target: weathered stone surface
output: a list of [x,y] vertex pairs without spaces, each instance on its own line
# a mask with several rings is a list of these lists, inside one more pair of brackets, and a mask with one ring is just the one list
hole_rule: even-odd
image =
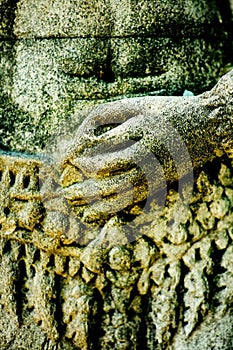
[[[233,346],[232,327],[233,241],[232,82],[231,72],[209,93],[194,97],[177,98],[137,97],[143,95],[179,95],[203,92],[213,86],[221,74],[232,69],[232,55],[230,7],[232,2],[182,0],[170,1],[62,1],[0,0],[0,137],[0,147],[9,151],[0,155],[0,348],[13,350],[24,349],[64,350],[85,349],[123,349],[172,350],[215,349],[231,350]],[[146,199],[148,180],[154,179],[154,171],[146,172],[147,180],[137,168],[127,169],[130,154],[125,152],[132,144],[121,143],[124,137],[134,144],[141,144],[138,150],[142,158],[138,165],[145,169],[144,165],[155,157],[163,167],[155,163],[163,181],[160,189],[169,181],[169,188]],[[96,104],[132,96],[137,98],[120,101],[96,108]],[[74,131],[87,114],[86,127],[81,128],[75,138]],[[39,152],[40,156],[13,153],[8,150]],[[113,112],[122,125],[108,124]],[[111,164],[110,153],[117,144],[115,164]],[[153,158],[143,158],[145,147],[153,151]],[[54,159],[40,154],[55,148]],[[121,210],[117,212],[113,202],[120,196]],[[107,135],[112,136],[105,159]],[[135,180],[134,197],[128,180]],[[107,166],[96,174],[99,162]],[[94,148],[95,141],[103,141],[98,147]],[[96,150],[99,158],[93,161]],[[96,133],[87,140],[92,130]],[[104,116],[108,125],[102,124]],[[84,154],[81,148],[88,146]],[[121,159],[126,154],[126,163]],[[91,161],[94,167],[89,172]],[[194,193],[191,186],[194,178]]]
[[4,38],[4,39],[8,38],[8,39],[13,37],[13,29],[17,0],[1,0],[0,3],[0,39]]
[[64,1],[39,1],[35,4],[32,0],[23,0],[18,2],[15,22],[14,27],[14,32],[17,37],[24,38],[42,37],[46,38],[53,37],[85,37],[106,36],[110,35],[111,27],[111,7],[109,1],[102,0],[93,2],[80,0],[76,1],[72,0]]
[[[229,72],[211,91],[196,97],[148,97],[129,99],[126,103],[119,101],[96,108],[80,128],[73,144],[67,149],[68,159],[64,151],[53,163],[44,156],[32,157],[21,154],[1,152],[0,173],[0,235],[1,318],[2,348],[17,349],[27,349],[31,343],[34,348],[52,349],[135,349],[139,348],[176,350],[185,349],[208,349],[213,346],[227,350],[231,350],[233,339],[229,327],[232,306],[233,212],[232,111],[232,72]],[[166,203],[158,204],[156,196],[152,196],[145,207],[140,197],[143,192],[142,181],[139,194],[135,186],[136,204],[133,210],[130,202],[125,204],[120,198],[126,210],[112,211],[111,216],[102,214],[102,220],[96,219],[96,204],[104,199],[107,208],[111,206],[111,189],[101,184],[102,200],[95,194],[97,187],[88,187],[94,199],[90,201],[85,195],[81,204],[77,189],[89,181],[77,167],[81,164],[80,151],[89,152],[94,143],[101,146],[101,138],[112,134],[111,147],[116,147],[115,138],[119,146],[122,141],[118,130],[123,131],[125,141],[128,133],[139,144],[140,140],[132,133],[136,124],[125,133],[125,127],[130,124],[129,111],[132,117],[139,120],[145,131],[146,121],[151,131],[155,130],[147,116],[154,115],[158,129],[163,132],[161,121],[168,127],[172,124],[171,132],[176,128],[183,137],[187,136],[187,145],[194,164],[202,168],[196,171],[194,192],[185,186],[178,186],[178,191],[171,188],[166,197]],[[206,164],[214,156],[205,149],[206,157],[200,164],[200,154],[194,143],[201,143],[202,149],[210,134],[215,137],[206,147],[212,145],[219,155],[223,145],[223,155]],[[113,174],[105,175],[105,180],[118,192],[122,182],[110,181],[115,176],[118,180],[127,167],[117,163]],[[111,129],[113,120],[104,125],[102,119],[113,113],[117,121],[122,123],[119,127]],[[152,152],[162,150],[152,137],[144,146],[154,148]],[[202,134],[203,139],[198,139],[197,124],[203,122],[201,130],[206,129],[207,134]],[[182,163],[185,159],[184,154],[168,147],[168,152],[178,153]],[[171,166],[163,151],[164,168]],[[174,135],[169,133],[171,144],[175,147]],[[183,184],[192,185],[192,177]],[[127,194],[128,188],[123,184],[122,191]],[[85,214],[86,198],[90,206]],[[167,139],[162,137],[159,141],[167,143]],[[106,145],[102,142],[102,149],[106,150]],[[105,174],[98,172],[99,179]],[[180,173],[179,182],[184,174]],[[185,113],[180,112],[186,106]],[[195,131],[195,138],[190,137]]]
[[[199,168],[219,154],[228,152],[232,154],[233,140],[233,70],[221,78],[217,85],[209,92],[194,97],[144,97],[117,101],[99,106],[88,116],[80,127],[74,139],[72,150],[65,161],[83,173],[84,182],[79,183],[75,181],[73,186],[69,184],[67,191],[70,200],[81,206],[85,216],[84,204],[86,199],[88,216],[98,217],[98,212],[108,212],[103,209],[109,205],[110,212],[115,213],[114,206],[118,207],[127,200],[130,206],[147,199],[148,193],[155,193],[164,189],[168,182],[172,183],[186,176],[190,176],[194,169]],[[228,203],[220,201],[210,207],[212,217],[222,218],[228,209]],[[135,196],[130,199],[131,186],[134,186]],[[209,225],[210,222],[205,212],[204,216]],[[113,199],[113,194],[117,194],[117,198]],[[104,199],[101,204],[100,197]],[[222,182],[226,184],[223,177]]]
[[218,12],[217,1],[207,2],[205,0],[199,1],[190,1],[179,0],[174,3],[157,1],[141,1],[123,0],[122,2],[111,0],[85,1],[81,0],[75,1],[71,0],[67,1],[40,1],[35,4],[30,0],[20,0],[17,5],[17,10],[14,28],[14,34],[18,37],[22,38],[37,37],[83,37],[130,36],[134,35],[139,36],[168,36],[170,37],[183,35],[190,37],[207,35],[206,31],[213,30],[215,24],[219,26],[220,13]]
[[[171,93],[175,90],[182,93],[185,88],[194,91],[200,82],[203,89],[211,83],[211,76],[216,75],[219,68],[220,52],[211,47],[205,52],[206,41],[196,41],[190,42],[188,51],[186,42],[175,43],[170,39],[155,40],[149,39],[112,39],[108,41],[100,39],[58,39],[54,40],[19,41],[14,45],[14,53],[9,52],[6,61],[2,61],[2,70],[6,81],[5,90],[11,86],[10,103],[18,107],[14,113],[24,115],[24,124],[22,129],[21,119],[16,120],[9,136],[12,140],[5,138],[5,145],[10,144],[12,149],[33,151],[33,149],[39,151],[39,143],[58,126],[70,119],[75,123],[79,122],[77,111],[105,100],[115,97],[151,92],[155,94],[161,91]],[[205,60],[204,75],[197,73],[194,79],[190,79],[189,71],[191,65],[197,65],[201,55]],[[6,118],[3,113],[5,123],[13,121],[8,114]],[[10,68],[14,70],[13,79],[10,85]],[[11,63],[15,66],[8,68],[8,76],[6,70]],[[212,64],[213,55],[216,63]],[[14,61],[10,60],[10,56],[13,56]],[[39,129],[36,136],[35,129]],[[111,50],[111,59],[108,55]]]
[[1,24],[2,28],[7,28],[7,32],[3,30],[4,39],[17,37],[17,41],[4,41],[0,65],[0,77],[2,87],[1,98],[1,120],[4,125],[2,132],[2,147],[23,151],[40,152],[55,129],[64,129],[68,120],[76,126],[82,120],[81,111],[102,102],[127,96],[150,94],[157,95],[182,95],[185,90],[197,93],[207,90],[216,82],[220,75],[220,68],[230,61],[231,53],[226,50],[228,37],[225,12],[214,3],[178,0],[174,3],[155,1],[95,1],[94,6],[92,1],[37,1],[36,3],[26,0],[11,3],[5,0],[1,2],[3,10]]
[[[232,299],[232,224],[233,220],[232,179],[233,173],[232,162],[226,157],[215,159],[211,174],[207,168],[198,173],[196,181],[199,185],[193,193],[189,206],[174,189],[169,192],[166,205],[161,210],[152,202],[146,211],[130,222],[121,239],[118,244],[113,231],[117,226],[117,220],[111,220],[103,228],[96,226],[93,240],[88,237],[88,231],[93,231],[92,225],[77,223],[82,230],[75,229],[76,235],[71,246],[64,241],[67,229],[62,233],[57,228],[57,238],[47,230],[46,219],[51,213],[59,215],[62,211],[72,222],[72,217],[63,201],[59,185],[53,184],[53,192],[45,192],[50,188],[46,184],[53,173],[37,172],[42,165],[42,160],[19,156],[15,154],[9,155],[1,154],[1,194],[5,198],[1,202],[1,318],[1,348],[15,350],[19,348],[27,350],[30,345],[37,349],[107,349],[111,346],[117,349],[136,349],[142,347],[146,349],[193,349],[194,345],[198,349],[221,348],[227,350],[232,349],[232,319],[231,315]],[[213,215],[212,207],[218,207],[220,202],[227,202],[227,208],[220,216]],[[214,226],[207,227],[200,214],[204,205],[210,220],[214,219]],[[224,178],[230,180],[227,185],[223,185],[223,172],[228,174]],[[27,221],[34,207],[34,220]],[[128,242],[132,233],[135,237],[135,241]],[[24,209],[24,224],[20,219]],[[56,212],[53,202],[57,197]],[[211,199],[209,193],[216,193]]]
[[[6,43],[2,44],[5,49],[1,61],[3,91],[7,91],[3,98],[3,103],[2,119],[11,131],[11,135],[3,135],[3,143],[13,149],[32,151],[40,151],[44,143],[38,144],[51,134],[58,125],[62,125],[69,119],[74,123],[80,123],[78,112],[85,108],[112,98],[117,98],[127,95],[137,95],[148,93],[157,94],[166,93],[171,94],[175,91],[183,93],[184,89],[196,91],[200,83],[203,89],[207,88],[218,73],[220,67],[221,55],[218,49],[210,46],[206,49],[207,43],[203,40],[195,40],[187,45],[187,40],[178,44],[170,39],[153,40],[149,39],[112,39],[108,41],[100,39],[66,39],[62,40],[52,40],[20,41],[15,43],[14,48]],[[191,74],[190,67],[198,66],[200,57],[205,60],[202,72],[196,73],[194,79]],[[23,116],[14,121],[14,126],[9,127],[13,121],[8,112],[9,108],[13,109],[13,113]],[[35,136],[35,128],[39,133]]]

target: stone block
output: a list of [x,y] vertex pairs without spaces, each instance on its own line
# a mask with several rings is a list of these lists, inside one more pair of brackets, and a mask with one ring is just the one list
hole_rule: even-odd
[[15,35],[20,38],[27,38],[38,37],[42,38],[55,37],[97,37],[110,35],[111,23],[110,18],[111,10],[107,0],[90,1],[78,0],[43,0],[35,2],[34,0],[20,0],[17,6],[17,10],[14,28]]
[[18,38],[47,37],[110,37],[141,36],[169,37],[179,36],[192,37],[203,36],[219,26],[219,13],[216,5],[216,1],[209,2],[204,0],[199,1],[187,0],[177,0],[173,2],[155,0],[151,1],[129,0],[115,1],[117,0],[109,0],[88,1],[80,0],[76,1],[72,0],[52,1],[43,0],[36,2],[32,0],[20,0],[17,5],[17,10],[14,28],[14,33]]

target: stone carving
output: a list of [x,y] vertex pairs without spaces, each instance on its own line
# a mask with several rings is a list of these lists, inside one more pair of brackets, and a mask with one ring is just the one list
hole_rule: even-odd
[[[74,178],[74,185],[68,184],[66,192],[69,200],[84,208],[84,202],[91,202],[91,209],[87,209],[89,216],[96,218],[99,212],[108,212],[102,207],[112,208],[116,202],[132,204],[129,198],[132,185],[135,192],[133,204],[141,202],[147,198],[148,194],[158,191],[168,182],[172,183],[185,176],[218,154],[226,152],[232,152],[232,120],[233,106],[232,102],[233,88],[233,70],[221,79],[217,85],[209,92],[195,97],[162,97],[148,97],[133,99],[127,99],[103,105],[95,109],[85,120],[78,131],[74,141],[73,151],[69,151],[69,155],[65,162],[69,168],[73,166],[73,171],[82,173],[85,181],[79,182]],[[166,181],[161,171],[161,163],[166,177]],[[155,155],[159,162],[154,161]],[[101,204],[100,197],[104,199]]]
[[[218,319],[229,317],[232,304],[232,249],[233,195],[232,180],[233,174],[232,151],[232,110],[233,82],[231,71],[220,80],[216,87],[209,92],[196,97],[182,98],[143,98],[128,100],[127,106],[122,102],[111,103],[95,109],[80,128],[72,145],[62,157],[60,167],[51,165],[45,157],[2,152],[0,174],[1,214],[0,218],[1,228],[1,320],[9,318],[10,330],[5,328],[0,345],[2,349],[28,348],[28,340],[20,344],[21,325],[31,325],[31,316],[41,331],[34,344],[40,348],[53,350],[58,349],[192,349],[200,331],[202,335],[197,343],[200,348],[209,349],[216,339],[205,334],[206,324],[218,325]],[[105,181],[106,177],[121,180],[119,171],[123,171],[118,153],[112,164],[106,157],[104,164],[100,152],[106,148],[94,147],[101,140],[111,140],[114,149],[129,136],[141,145],[129,118],[120,125],[98,123],[100,117],[105,118],[115,111],[114,106],[124,119],[130,108],[132,118],[141,122],[151,121],[152,112],[158,114],[159,118],[169,117],[168,122],[176,127],[185,140],[198,175],[193,195],[187,202],[185,195],[171,188],[165,205],[158,211],[158,204],[152,201],[145,212],[133,211],[135,218],[124,225],[125,217],[114,212],[100,219],[91,221],[76,208],[85,207],[85,196],[77,197],[90,175],[92,181],[102,181],[111,187],[113,183]],[[99,172],[99,178],[93,173],[88,172],[88,163],[98,153],[100,164],[109,165],[111,170]],[[232,337],[224,328],[219,341],[224,349],[231,349]],[[194,141],[206,140],[206,146],[202,143],[206,156],[200,164]],[[197,129],[197,116],[205,132],[199,140],[198,133],[192,138],[193,128]],[[214,160],[210,179],[203,163]],[[167,169],[167,179],[173,181],[172,162]],[[151,146],[156,138],[149,134]],[[87,198],[89,208],[96,205]],[[115,181],[115,187],[121,187],[121,181]],[[143,111],[145,117],[144,121],[139,115]],[[133,198],[133,206],[140,205]],[[154,153],[161,148],[151,148]],[[103,191],[107,191],[109,187],[103,186]],[[184,124],[188,120],[190,129]],[[93,194],[98,204],[98,196]],[[112,199],[106,196],[107,203]],[[181,125],[185,128],[183,134]]]
[[2,146],[15,150],[36,153],[41,152],[48,138],[59,125],[62,130],[67,126],[79,124],[83,118],[82,110],[107,101],[127,96],[154,95],[182,95],[186,88],[196,94],[210,89],[217,81],[221,75],[220,68],[231,62],[230,39],[231,22],[229,22],[230,6],[226,3],[223,9],[217,0],[209,1],[180,0],[163,2],[158,0],[125,0],[120,2],[115,0],[95,0],[95,7],[93,1],[73,0],[56,1],[38,0],[35,5],[32,0],[2,0],[0,4],[0,38],[1,52],[0,71],[2,123],[5,127],[1,130]]
[[[171,350],[216,349],[229,350],[233,348],[232,325],[233,261],[232,240],[233,205],[232,118],[232,72],[223,77],[212,91],[193,97],[157,97],[157,95],[193,95],[210,89],[224,73],[232,68],[232,2],[181,0],[172,1],[104,0],[88,1],[59,0],[0,0],[0,137],[0,175],[0,349],[70,350],[79,349],[149,349]],[[74,141],[67,149],[62,139],[60,157],[50,160],[44,149],[52,133],[58,134],[60,130]],[[71,132],[86,118],[75,136]],[[125,97],[135,98],[102,104]]]

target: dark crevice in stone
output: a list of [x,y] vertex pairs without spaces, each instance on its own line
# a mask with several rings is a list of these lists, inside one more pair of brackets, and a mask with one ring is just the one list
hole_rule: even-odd
[[179,321],[182,325],[183,328],[184,326],[184,313],[186,308],[185,307],[184,300],[184,296],[187,290],[186,289],[184,285],[184,282],[185,278],[190,271],[188,267],[184,264],[183,260],[180,261],[181,267],[180,265],[181,274],[179,284],[177,287],[176,292],[177,290],[177,299],[179,307],[179,315],[177,314]]
[[4,0],[6,1],[1,1],[0,8],[0,25],[4,27],[5,32],[3,35],[0,31],[0,41],[3,37],[3,39],[7,39],[14,38],[13,29],[15,17],[16,8],[17,6],[18,0]]
[[9,171],[10,181],[10,187],[12,187],[15,183],[15,175],[13,171]]
[[26,189],[29,187],[30,181],[30,175],[25,175],[23,179],[23,188]]
[[100,321],[103,314],[103,301],[101,296],[98,290],[96,289],[94,289],[93,293],[94,303],[97,303],[97,311],[95,315],[92,317],[91,315],[90,324],[90,334],[89,332],[90,338],[90,349],[101,350],[100,344],[99,341],[101,333],[102,333],[101,328],[101,323]]
[[221,15],[222,21],[222,26],[223,36],[225,37],[224,44],[224,59],[225,63],[232,62],[233,50],[233,16],[232,11],[230,7],[230,5],[228,1],[217,0],[217,5],[219,9]]
[[146,321],[149,308],[149,296],[145,296],[143,297],[142,298],[142,314],[140,315],[141,321],[140,328],[138,334],[138,340],[137,349],[139,350],[143,349],[147,349],[147,341],[148,343],[147,334],[147,323]]
[[10,150],[10,145],[9,145],[5,135],[1,135],[9,130],[11,134],[14,129],[14,121],[17,114],[14,104],[11,100],[10,94],[12,89],[13,81],[13,72],[15,68],[16,64],[15,57],[16,57],[15,48],[14,49],[15,42],[13,32],[13,28],[15,16],[15,12],[17,4],[17,0],[7,0],[1,2],[0,9],[0,24],[1,28],[4,27],[5,33],[0,31],[0,50],[1,54],[0,61],[0,140],[0,148],[4,150]]
[[109,47],[109,51],[108,56],[105,63],[104,64],[101,68],[99,74],[98,80],[101,80],[106,83],[114,83],[115,81],[115,74],[113,70],[112,69],[111,65],[112,59],[112,55],[110,45],[108,45]]
[[62,278],[59,276],[55,274],[54,280],[55,279],[54,291],[56,291],[55,301],[54,299],[55,306],[54,319],[56,320],[57,326],[57,330],[60,337],[60,338],[64,337],[65,332],[65,328],[63,323],[62,320],[63,319],[62,306],[60,295],[62,282]]
[[26,268],[25,261],[22,259],[21,259],[18,264],[18,278],[15,285],[17,296],[16,295],[17,309],[17,313],[19,320],[20,323],[22,323],[23,311],[23,307],[26,300],[26,293],[24,285],[26,276]]

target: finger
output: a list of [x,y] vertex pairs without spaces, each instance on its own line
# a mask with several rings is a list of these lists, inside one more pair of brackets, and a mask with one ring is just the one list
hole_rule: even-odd
[[68,159],[71,164],[77,164],[78,160],[75,158],[79,158],[80,156],[91,157],[103,154],[108,153],[118,152],[131,146],[136,141],[140,140],[143,136],[144,131],[142,127],[138,126],[137,122],[141,120],[137,119],[135,122],[134,118],[120,125],[115,128],[110,130],[99,136],[92,139],[86,140],[82,146],[84,150],[76,149],[72,156]]
[[89,115],[84,122],[80,131],[82,132],[84,131],[88,133],[95,131],[98,126],[106,125],[111,124],[121,124],[130,119],[136,116],[141,113],[142,108],[138,105],[133,100],[128,99],[122,100],[109,103],[103,104],[94,109]]
[[163,110],[167,105],[168,102],[176,101],[177,97],[163,97],[153,96],[155,97],[134,98],[126,99],[107,103],[97,107],[91,112],[81,125],[77,131],[75,138],[75,142],[77,147],[81,150],[85,149],[86,145],[84,145],[85,139],[87,143],[91,140],[95,140],[95,137],[105,132],[107,127],[113,128],[118,125],[122,124],[131,119],[140,115],[146,116],[148,114],[157,114]]
[[155,157],[151,158],[149,156],[147,160],[144,158],[142,162],[127,172],[123,169],[124,173],[123,174],[108,176],[100,178],[92,178],[87,180],[82,183],[76,183],[64,189],[66,198],[70,201],[75,202],[76,205],[83,205],[87,203],[92,203],[96,201],[100,201],[104,198],[110,200],[120,195],[124,197],[129,191],[134,197],[133,202],[139,202],[146,199],[147,195],[151,197],[153,195],[157,196],[157,191],[162,191],[160,197],[163,202],[162,193],[165,189],[166,192],[166,177],[163,168],[159,162]]
[[111,200],[102,199],[101,201],[97,201],[86,207],[85,208],[83,212],[83,220],[86,221],[96,221],[103,216],[106,217],[111,214],[115,214],[127,208],[128,206],[133,204],[132,198],[132,194],[130,193],[126,193],[124,197],[118,196],[118,197]]
[[108,148],[103,150],[102,154],[100,154],[89,156],[83,156],[77,157],[72,160],[72,164],[82,171],[85,176],[90,177],[99,177],[108,176],[114,173],[124,172],[130,169],[136,165],[142,162],[149,152],[140,142],[127,141],[121,144],[122,149],[115,152],[108,152]]
[[[72,204],[78,205],[80,209],[82,206],[82,220],[86,222],[95,222],[102,221],[108,219],[109,215],[116,214],[122,211],[131,209],[140,202],[146,205],[145,200],[149,199],[149,191],[147,185],[143,182],[141,183],[136,183],[132,189],[117,193],[116,196],[109,196],[101,198],[101,200],[96,200],[90,203],[85,202],[85,204],[81,206],[75,202]],[[166,191],[157,191],[155,197],[154,195],[153,200],[160,205],[164,205],[166,197]]]
[[132,118],[138,115],[142,108],[136,104],[132,101],[127,99],[128,100],[116,101],[111,103],[107,103],[97,107],[91,112],[81,125],[78,130],[75,136],[74,141],[75,146],[77,152],[82,152],[86,148],[87,144],[92,144],[92,142],[95,142],[97,136],[105,132],[107,128],[112,128],[119,125]]
[[137,115],[137,117],[134,117],[128,120],[116,127],[98,136],[97,140],[98,144],[102,144],[117,146],[123,142],[126,141],[130,140],[137,141],[141,139],[143,137],[144,133],[147,129],[145,123],[145,116],[143,115]]
[[139,186],[131,190],[125,191],[122,193],[118,193],[114,196],[108,196],[106,199],[105,197],[100,200],[97,200],[93,202],[89,203],[83,201],[83,205],[81,206],[80,203],[73,202],[75,206],[84,207],[83,208],[84,217],[88,217],[92,216],[94,221],[98,220],[98,216],[107,216],[110,214],[115,214],[123,210],[133,206],[133,205],[143,201],[147,198],[147,191],[145,186]]
[[138,169],[134,169],[125,174],[117,175],[113,177],[109,178],[99,179],[88,179],[82,183],[78,183],[70,186],[64,189],[66,199],[82,205],[88,202],[92,202],[101,199],[106,198],[110,199],[114,197],[118,193],[124,194],[128,192],[133,191],[133,187],[141,182],[142,174]]

